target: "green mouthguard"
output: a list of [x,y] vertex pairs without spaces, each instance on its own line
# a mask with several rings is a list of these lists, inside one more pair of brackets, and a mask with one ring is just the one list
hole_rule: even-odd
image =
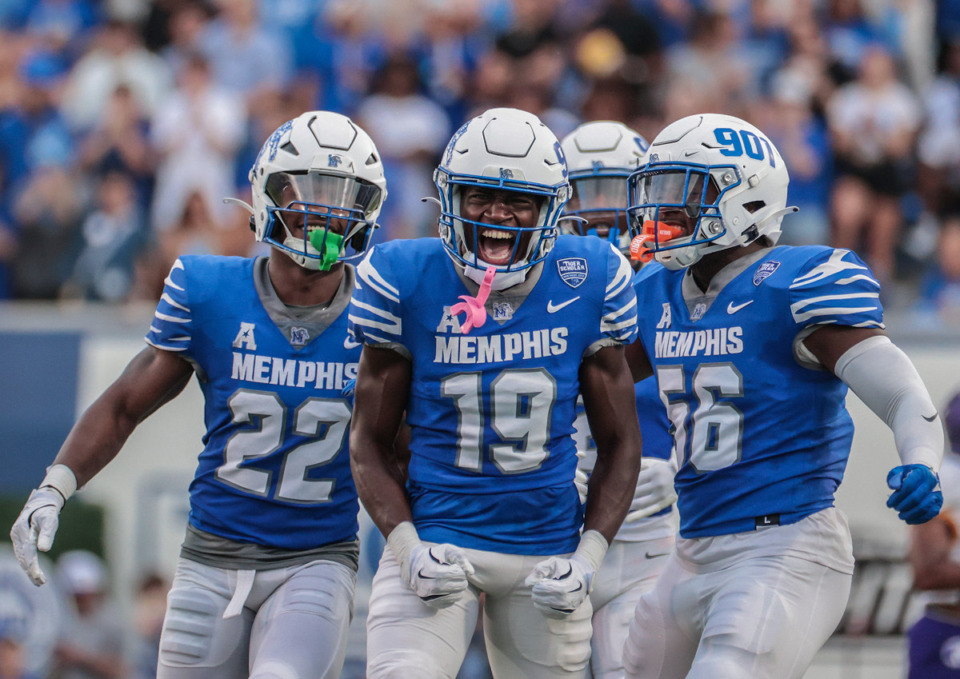
[[314,248],[321,253],[321,257],[320,270],[328,272],[337,261],[341,253],[341,246],[343,242],[343,236],[339,235],[328,230],[317,229],[309,233],[309,239]]

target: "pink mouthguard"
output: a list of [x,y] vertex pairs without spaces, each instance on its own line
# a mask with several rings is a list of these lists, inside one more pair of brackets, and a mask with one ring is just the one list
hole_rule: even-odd
[[487,313],[485,307],[496,271],[496,267],[490,266],[486,271],[478,292],[475,298],[468,295],[458,296],[463,301],[452,306],[451,313],[456,316],[463,311],[467,317],[461,325],[461,334],[468,334],[472,329],[481,327],[487,319]]

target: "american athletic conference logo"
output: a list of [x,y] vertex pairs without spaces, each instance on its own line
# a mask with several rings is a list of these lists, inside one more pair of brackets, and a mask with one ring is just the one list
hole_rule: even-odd
[[588,268],[586,258],[564,258],[557,261],[559,275],[562,281],[571,287],[575,288],[582,284],[586,278],[588,273]]

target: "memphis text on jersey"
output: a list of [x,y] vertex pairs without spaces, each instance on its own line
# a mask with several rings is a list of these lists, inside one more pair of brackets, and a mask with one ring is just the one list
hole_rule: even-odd
[[563,355],[567,349],[568,328],[564,327],[506,333],[498,333],[482,336],[461,335],[459,323],[450,311],[450,307],[444,307],[443,319],[436,332],[452,332],[456,334],[435,336],[436,345],[434,363],[449,364],[464,364],[497,363]]

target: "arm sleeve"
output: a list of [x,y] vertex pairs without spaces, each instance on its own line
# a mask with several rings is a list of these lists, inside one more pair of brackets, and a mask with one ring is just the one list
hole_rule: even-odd
[[174,263],[164,283],[164,288],[148,333],[145,338],[147,343],[162,350],[184,353],[188,355],[191,343],[193,319],[188,291],[188,279],[184,263],[179,257]]
[[921,464],[938,471],[943,454],[944,444],[943,429],[939,415],[916,369],[905,353],[885,336],[874,336],[858,343],[845,352],[836,363],[835,373],[893,432],[899,456],[903,464]]
[[357,268],[354,293],[351,300],[348,317],[348,332],[360,343],[394,349],[410,359],[410,353],[403,343],[403,331],[399,289],[393,278],[389,260],[381,255],[377,247],[370,251]]

